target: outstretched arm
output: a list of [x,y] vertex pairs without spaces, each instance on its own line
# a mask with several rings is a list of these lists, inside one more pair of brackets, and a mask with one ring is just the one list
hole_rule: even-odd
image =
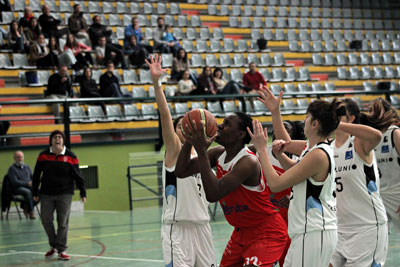
[[[272,116],[272,120],[274,132],[276,139],[281,139],[287,141],[291,141],[291,138],[289,134],[286,130],[283,123],[280,110],[280,105],[283,94],[282,90],[277,98],[266,86],[263,89],[259,90],[259,95],[258,100],[262,102],[270,111]],[[295,142],[291,142],[286,145],[286,151],[296,155],[300,155],[306,143],[305,141],[300,140]]]
[[167,167],[171,167],[175,166],[181,147],[181,142],[174,129],[171,115],[169,110],[167,101],[161,86],[160,78],[166,71],[166,69],[162,69],[161,64],[161,57],[156,54],[154,58],[150,55],[150,62],[146,60],[146,62],[150,70],[152,77],[157,105],[160,114],[160,118],[162,130],[162,135],[166,150],[165,163]]
[[248,131],[252,138],[252,140],[259,154],[261,164],[269,186],[272,192],[278,192],[297,184],[311,177],[312,177],[317,181],[324,181],[326,178],[329,171],[329,160],[324,152],[320,149],[316,149],[308,153],[299,163],[295,165],[280,176],[275,171],[269,159],[267,148],[268,138],[267,129],[263,129],[261,123],[253,120],[253,127],[254,135],[248,128]]

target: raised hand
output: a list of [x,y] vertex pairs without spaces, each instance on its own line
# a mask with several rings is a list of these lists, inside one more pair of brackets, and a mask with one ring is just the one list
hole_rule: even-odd
[[256,120],[253,120],[252,125],[253,123],[253,133],[248,127],[247,130],[257,151],[261,151],[262,149],[266,149],[268,142],[268,137],[267,128],[263,129],[262,124]]
[[202,122],[199,129],[198,128],[195,121],[192,121],[191,124],[192,128],[189,127],[189,125],[182,125],[183,129],[183,131],[182,132],[186,141],[187,142],[194,146],[194,147],[198,152],[201,150],[207,150],[208,148],[216,138],[217,134],[211,137],[210,138],[206,136],[204,128],[204,124]]
[[159,80],[161,76],[165,73],[167,69],[162,69],[161,64],[161,56],[160,56],[157,54],[155,54],[154,59],[152,55],[150,57],[150,62],[146,59],[145,61],[149,68],[150,72],[152,76],[153,82],[158,83]]
[[260,97],[256,98],[263,103],[271,112],[272,113],[279,111],[281,101],[283,93],[283,91],[282,90],[277,98],[275,95],[266,87],[268,86],[264,86],[263,88],[258,91]]

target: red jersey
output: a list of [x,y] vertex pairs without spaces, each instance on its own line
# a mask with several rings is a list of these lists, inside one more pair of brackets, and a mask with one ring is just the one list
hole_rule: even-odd
[[[277,214],[277,210],[270,201],[270,191],[266,185],[266,179],[261,169],[261,180],[259,185],[254,187],[246,186],[242,184],[235,190],[220,200],[220,203],[227,221],[233,226],[239,228],[256,226],[265,223],[268,219],[277,217],[275,216],[268,217],[268,216]],[[217,178],[219,179],[231,171],[235,164],[243,157],[248,156],[255,157],[258,159],[255,154],[245,147],[229,162],[225,163],[226,152],[223,153],[218,159],[216,167],[217,167]]]
[[[290,196],[291,192],[291,188],[288,188],[280,192],[276,193],[271,192],[270,195],[270,200],[273,205],[277,208],[279,213],[285,221],[287,225],[288,223],[288,207],[284,207],[280,205],[279,200],[285,196]],[[282,175],[285,171],[285,170],[273,164],[273,167],[279,176]]]

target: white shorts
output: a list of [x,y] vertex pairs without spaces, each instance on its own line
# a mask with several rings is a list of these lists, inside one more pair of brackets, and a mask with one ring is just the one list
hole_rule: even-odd
[[328,266],[332,253],[333,253],[338,239],[336,230],[328,230],[324,231],[317,231],[303,234],[295,235],[292,237],[290,246],[284,261],[284,267],[315,267]]
[[201,224],[188,223],[186,224],[163,224],[161,228],[161,233],[163,256],[166,267],[216,267],[216,261],[212,235],[211,229],[209,223]]
[[399,233],[400,231],[400,215],[397,211],[400,205],[400,194],[382,194],[381,192],[381,196],[386,209],[388,220],[388,226],[390,230],[390,228],[391,222]]
[[354,233],[338,233],[338,243],[335,251],[331,259],[331,263],[333,267],[342,267],[377,266],[384,266],[388,248],[388,232],[387,223],[381,225],[375,226],[365,230],[360,230]]

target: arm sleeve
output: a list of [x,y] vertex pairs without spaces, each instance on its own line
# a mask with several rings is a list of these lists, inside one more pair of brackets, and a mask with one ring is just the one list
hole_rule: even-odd
[[79,42],[78,44],[81,50],[82,49],[90,51],[92,50],[91,47],[88,46],[84,44]]
[[80,191],[80,197],[82,198],[86,197],[86,193],[85,182],[84,178],[81,173],[79,167],[78,159],[75,155],[75,157],[77,164],[74,164],[72,165],[73,177],[75,181],[77,187]]
[[15,188],[22,187],[27,187],[28,185],[27,183],[18,179],[18,176],[14,168],[10,167],[8,173],[9,180],[11,185],[12,185],[12,188],[17,189]]
[[50,76],[49,81],[48,79],[47,92],[48,95],[52,94],[52,93],[57,86],[55,79],[55,76]]
[[250,83],[247,75],[246,73],[243,77],[243,83],[246,87],[250,87]]
[[[37,160],[34,171],[32,181],[32,188],[33,196],[38,196],[39,194],[39,187],[41,179],[41,175],[43,171],[43,164],[41,161]],[[39,156],[40,158],[40,155]]]

